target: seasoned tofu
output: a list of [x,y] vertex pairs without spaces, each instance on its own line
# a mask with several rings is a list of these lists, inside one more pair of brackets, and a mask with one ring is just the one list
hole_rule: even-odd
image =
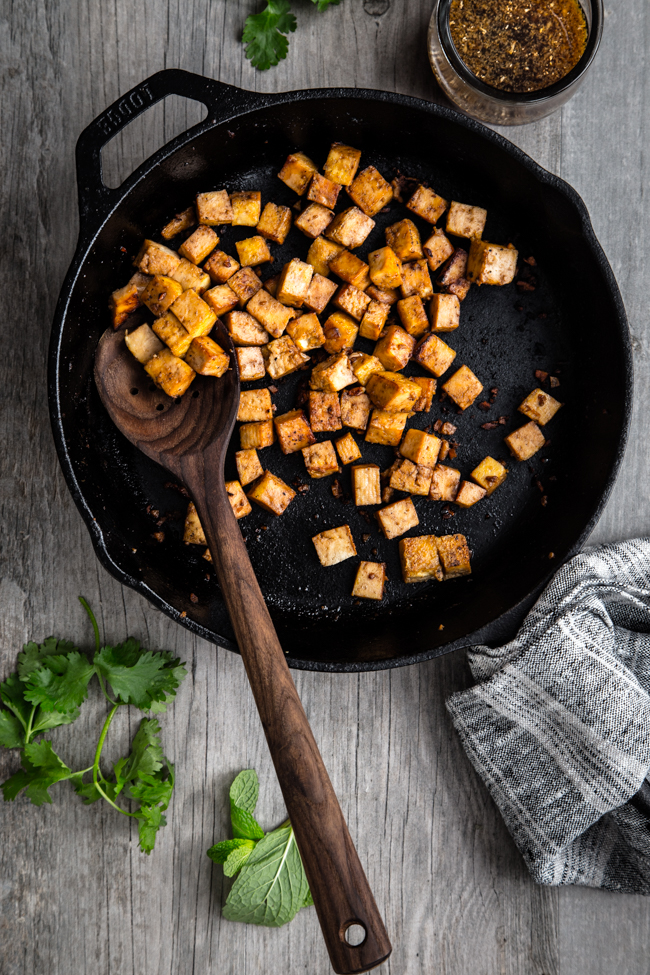
[[460,325],[460,303],[457,295],[440,293],[432,295],[430,306],[431,329],[435,332],[445,332],[454,330]]
[[356,205],[369,217],[373,217],[393,200],[393,191],[390,185],[373,165],[367,167],[357,175],[348,188],[348,194]]
[[237,416],[237,420],[243,422],[256,422],[266,420],[273,419],[273,411],[270,391],[265,388],[263,389],[257,389],[241,391]]
[[172,312],[168,311],[162,316],[154,321],[152,328],[157,337],[165,343],[175,356],[183,357],[189,349],[192,339],[180,322]]
[[375,464],[368,463],[353,466],[351,472],[353,492],[356,506],[362,506],[381,504],[380,467]]
[[233,215],[232,222],[232,226],[241,226],[256,227],[259,221],[261,212],[261,191],[238,191],[232,193],[230,198]]
[[433,469],[437,461],[442,441],[438,437],[416,429],[408,429],[399,448],[400,454],[417,465],[421,465]]
[[341,394],[340,409],[341,421],[343,425],[363,432],[367,426],[370,414],[371,405],[370,400],[362,386],[358,386],[343,390]]
[[195,544],[203,546],[207,546],[207,540],[194,503],[190,501],[188,505],[184,526],[184,531],[183,540],[185,544]]
[[329,316],[323,326],[325,338],[324,348],[331,355],[352,349],[358,333],[358,326],[352,317],[341,312],[336,312]]
[[269,342],[270,336],[257,320],[247,312],[235,310],[226,314],[224,320],[229,333],[235,345],[246,346],[264,346]]
[[437,537],[436,542],[441,565],[444,573],[444,580],[471,574],[470,553],[465,536],[461,534],[442,536]]
[[201,225],[181,244],[178,251],[180,255],[196,265],[202,263],[216,247],[219,242],[219,237],[213,229],[209,226]]
[[349,385],[354,384],[357,380],[352,370],[349,359],[346,353],[331,356],[315,366],[311,372],[310,383],[310,388],[327,392],[337,392]]
[[387,539],[398,537],[419,524],[419,519],[413,502],[410,497],[393,503],[384,508],[379,510],[376,514],[381,530]]
[[402,275],[403,279],[401,287],[401,293],[403,298],[407,298],[413,295],[418,295],[423,301],[428,299],[433,295],[433,290],[427,262],[425,259],[402,264]]
[[385,371],[383,365],[377,357],[358,352],[353,352],[350,357],[350,362],[354,373],[361,386],[365,386],[369,378],[373,373]]
[[479,240],[473,240],[470,246],[467,268],[467,279],[479,285],[484,284],[502,286],[512,282],[516,273],[518,256],[518,252],[511,244],[506,247]]
[[193,338],[185,357],[186,361],[196,373],[217,378],[223,376],[228,369],[230,364],[229,356],[222,347],[208,336]]
[[357,171],[361,157],[361,151],[341,143],[335,142],[330,149],[323,169],[325,177],[329,180],[342,186],[349,186],[353,181]]
[[113,325],[117,330],[126,320],[140,305],[140,294],[136,285],[132,283],[128,283],[127,285],[114,291],[111,295],[109,302],[109,307],[111,311]]
[[161,388],[166,394],[173,398],[181,396],[189,387],[195,376],[195,372],[181,359],[175,356],[170,348],[165,348],[148,360],[144,368],[155,384]]
[[145,239],[134,261],[135,265],[141,273],[148,275],[164,275],[169,276],[175,269],[180,261],[179,255],[174,251],[164,245]]
[[282,515],[296,494],[286,483],[269,471],[265,471],[263,475],[248,492],[248,497],[268,512],[278,515]]
[[329,265],[332,259],[346,249],[343,246],[327,239],[323,237],[317,237],[309,248],[306,260],[309,264],[313,266],[315,271],[325,277],[329,276],[330,270]]
[[369,378],[367,384],[367,393],[373,405],[382,410],[397,412],[410,412],[420,396],[421,391],[419,386],[410,379],[395,372],[385,371],[373,373]]
[[277,177],[301,197],[305,192],[313,176],[317,171],[318,168],[312,160],[305,154],[301,152],[289,154]]
[[208,274],[203,270],[191,262],[183,258],[169,277],[180,285],[183,291],[191,289],[200,295],[210,286],[211,280]]
[[449,259],[441,266],[437,281],[440,286],[447,288],[456,283],[465,279],[467,271],[468,254],[463,248],[457,248]]
[[291,227],[292,214],[291,213],[291,208],[268,202],[265,206],[263,210],[257,226],[258,233],[278,244],[283,244],[288,234]]
[[211,226],[232,224],[233,214],[228,193],[224,190],[214,191],[198,194],[196,198],[196,208],[199,224]]
[[288,454],[296,452],[315,443],[315,437],[305,416],[301,409],[296,409],[276,417],[274,421],[278,442],[283,453]]
[[241,483],[237,480],[225,481],[226,492],[232,509],[236,519],[238,520],[251,513],[252,509],[250,504],[243,490]]
[[322,313],[337,289],[336,283],[331,281],[320,273],[314,272],[307,294],[304,300],[304,306],[311,311],[317,313]]
[[263,287],[271,296],[276,297],[279,280],[279,274],[268,279],[264,282]]
[[483,390],[483,386],[473,372],[466,365],[462,365],[442,387],[448,395],[461,410],[467,409],[476,399]]
[[[348,316],[350,316],[358,322],[362,319],[365,312],[370,302],[369,297],[362,291],[350,284],[345,284],[340,287],[333,300],[333,304]],[[359,326],[355,325],[355,340],[357,331]],[[327,322],[324,327],[327,336]],[[332,349],[332,352],[338,350]]]
[[429,223],[435,224],[447,208],[449,204],[433,190],[420,184],[411,197],[406,205],[408,209]]
[[262,283],[255,271],[250,267],[243,267],[228,279],[227,285],[237,296],[240,308],[244,308],[250,300],[262,287]]
[[352,435],[348,432],[341,438],[334,442],[341,464],[346,465],[351,463],[360,459],[362,455],[357,444]]
[[240,268],[240,264],[233,258],[220,250],[215,250],[211,255],[204,265],[204,269],[210,276],[211,280],[219,284],[225,284]]
[[435,271],[446,261],[453,255],[455,248],[441,229],[435,229],[431,237],[427,239],[423,245],[423,252],[431,272]]
[[273,420],[266,420],[264,421],[242,424],[239,429],[241,449],[262,449],[272,445],[275,438]]
[[252,448],[237,451],[235,455],[236,465],[240,483],[245,486],[254,481],[263,474],[263,469],[258,456],[256,449]]
[[306,468],[311,478],[316,479],[320,479],[339,472],[339,468],[337,456],[332,442],[328,440],[302,448],[302,453]]
[[162,228],[161,235],[166,239],[170,239],[182,232],[189,229],[196,224],[196,215],[194,207],[192,206],[177,214]]
[[363,291],[370,284],[369,271],[369,266],[349,250],[342,250],[331,259],[329,263],[329,269],[344,281]]
[[522,461],[530,459],[545,443],[545,437],[543,433],[535,422],[531,421],[504,438],[505,442],[508,446],[512,454],[517,460]]
[[486,490],[477,484],[465,480],[461,480],[455,499],[455,503],[462,508],[469,508],[486,496]]
[[183,288],[179,283],[166,276],[156,275],[151,280],[143,291],[141,297],[142,303],[157,317],[162,316],[170,307],[179,295],[183,294]]
[[481,487],[485,490],[488,496],[499,486],[504,482],[507,476],[507,470],[500,462],[487,455],[476,468],[471,473],[471,478]]
[[272,261],[272,256],[265,238],[260,235],[256,235],[236,242],[235,245],[238,253],[239,261],[242,267],[253,267],[268,262]]
[[371,299],[384,303],[390,306],[396,303],[399,299],[399,294],[396,289],[390,288],[382,288],[372,284],[366,289],[366,292]]
[[308,201],[318,203],[330,209],[334,209],[341,189],[341,185],[315,172],[310,183],[307,198]]
[[423,254],[420,236],[416,226],[410,219],[406,218],[386,228],[386,239],[388,247],[392,249],[402,262],[407,262],[422,259]]
[[300,316],[291,320],[287,326],[287,333],[291,338],[296,346],[300,351],[305,353],[323,346],[325,341],[325,335],[316,314],[311,313]]
[[422,300],[418,294],[397,301],[397,311],[404,329],[407,333],[417,339],[429,330],[429,323]]
[[317,391],[311,390],[309,394],[309,413],[311,429],[315,432],[323,432],[336,431],[342,429],[341,412],[338,393]]
[[348,524],[322,532],[312,538],[321,565],[326,566],[335,565],[357,554],[352,534]]
[[152,330],[148,324],[142,324],[131,333],[125,332],[125,343],[128,349],[140,363],[144,365],[151,357],[161,351],[164,347],[163,343],[159,339]]
[[369,276],[373,284],[380,288],[398,288],[402,283],[402,263],[400,259],[391,247],[385,246],[368,254]]
[[311,203],[294,219],[294,225],[308,237],[313,240],[320,236],[327,228],[334,218],[333,212],[321,204],[315,203]]
[[523,413],[526,417],[540,425],[544,425],[551,420],[560,408],[562,404],[549,394],[545,392],[541,389],[537,388],[530,393],[518,408],[519,412]]
[[399,371],[405,367],[412,356],[415,346],[415,339],[399,326],[391,325],[386,330],[383,336],[377,343],[374,350],[374,356],[379,359],[386,370],[391,371]]
[[235,353],[241,382],[258,380],[265,378],[266,372],[261,347],[237,347]]
[[392,412],[374,408],[367,428],[365,438],[366,442],[382,444],[388,446],[398,446],[401,440],[408,417],[408,413]]
[[351,595],[356,598],[361,599],[366,599],[381,600],[383,597],[383,593],[386,580],[386,571],[384,563],[361,561],[359,565]]
[[374,341],[378,340],[385,325],[389,312],[390,306],[382,302],[374,300],[370,300],[362,317],[359,328],[359,333],[361,337]]
[[411,377],[421,388],[421,397],[412,409],[417,412],[430,412],[434,395],[435,394],[437,385],[436,380],[426,377]]
[[438,378],[443,375],[451,365],[457,353],[435,334],[430,333],[419,342],[413,353],[413,359]]
[[396,467],[392,470],[389,485],[392,489],[406,492],[411,494],[425,496],[429,494],[432,477],[432,468],[421,465],[417,465],[407,459],[396,462]]
[[361,246],[375,226],[375,221],[368,217],[357,207],[351,207],[338,214],[331,223],[326,232],[327,238],[349,249]]
[[239,300],[237,296],[231,288],[226,284],[214,286],[203,294],[203,299],[210,307],[218,318],[237,307]]
[[459,470],[437,463],[433,470],[429,496],[431,500],[438,501],[453,502],[456,497],[461,479],[461,475]]
[[268,343],[262,350],[267,373],[274,379],[278,379],[295,371],[310,361],[308,356],[300,352],[288,335],[283,336]]
[[400,539],[399,550],[403,581],[407,583],[415,583],[435,579],[439,581],[443,581],[444,576],[439,557],[436,536],[432,535],[420,536]]
[[285,265],[280,275],[276,297],[283,304],[298,308],[302,306],[307,295],[314,271],[314,267],[294,257],[290,262]]
[[246,306],[246,311],[255,318],[270,335],[277,339],[283,334],[292,317],[292,311],[280,302],[264,289],[260,289],[251,299]]
[[488,211],[483,208],[460,203],[452,200],[447,216],[446,227],[447,232],[459,237],[470,239],[481,239],[484,228]]

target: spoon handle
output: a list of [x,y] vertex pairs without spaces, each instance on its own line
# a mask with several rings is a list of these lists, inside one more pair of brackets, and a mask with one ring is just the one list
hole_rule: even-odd
[[[225,490],[221,459],[209,449],[182,459],[183,477],[197,508],[263,726],[334,971],[343,975],[364,972],[382,963],[391,954],[391,944],[297,692]],[[358,946],[347,942],[346,933],[350,925],[362,925],[366,936]]]

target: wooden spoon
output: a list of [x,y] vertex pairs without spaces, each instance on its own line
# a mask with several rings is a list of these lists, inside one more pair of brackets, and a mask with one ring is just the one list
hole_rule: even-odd
[[[299,698],[225,490],[224,459],[237,414],[239,399],[239,379],[232,341],[220,321],[214,337],[231,356],[231,367],[221,379],[198,376],[181,400],[174,400],[158,390],[152,391],[148,375],[125,347],[123,331],[107,331],[99,342],[95,363],[95,379],[102,402],[119,430],[146,455],[167,469],[187,487],[197,508],[268,743],[334,971],[343,975],[367,971],[383,962],[391,953],[390,941]],[[363,930],[360,945],[348,929],[359,924]]]

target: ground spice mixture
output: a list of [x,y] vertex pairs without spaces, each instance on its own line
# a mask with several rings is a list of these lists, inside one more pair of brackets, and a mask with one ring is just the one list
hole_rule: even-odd
[[545,88],[563,78],[577,63],[586,48],[588,30],[583,10],[578,0],[451,0],[449,17],[451,37],[459,55],[469,69],[484,83],[504,91],[527,92]]

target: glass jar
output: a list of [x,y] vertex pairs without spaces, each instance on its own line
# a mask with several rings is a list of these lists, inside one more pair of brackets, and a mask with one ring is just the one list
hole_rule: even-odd
[[522,93],[503,91],[482,82],[459,57],[452,39],[449,24],[450,0],[435,0],[428,33],[428,49],[431,66],[440,86],[449,99],[462,111],[478,120],[498,125],[514,125],[536,121],[552,113],[570,99],[581,83],[595,56],[601,39],[604,15],[603,0],[580,0],[588,27],[588,37],[584,53],[572,70],[565,76],[550,86],[534,91]]

